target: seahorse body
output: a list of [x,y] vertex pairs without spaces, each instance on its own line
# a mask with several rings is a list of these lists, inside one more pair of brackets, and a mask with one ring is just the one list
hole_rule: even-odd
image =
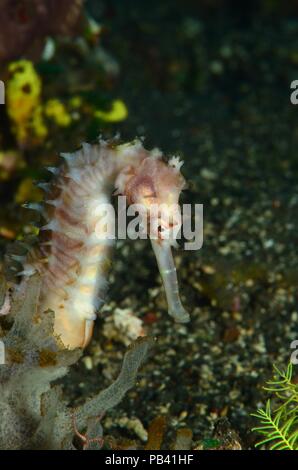
[[[184,185],[184,180],[180,172],[179,162],[174,159],[168,164],[163,161],[161,153],[155,150],[151,151],[145,150],[140,140],[121,145],[101,140],[96,144],[82,144],[82,148],[71,154],[61,154],[65,161],[59,169],[51,169],[55,176],[45,199],[45,207],[49,222],[41,228],[41,238],[38,252],[32,251],[24,266],[24,274],[30,274],[36,270],[42,274],[42,284],[39,309],[41,313],[49,309],[55,312],[55,334],[59,337],[66,348],[85,347],[90,340],[96,315],[104,301],[104,296],[107,285],[106,274],[113,240],[105,239],[98,231],[98,223],[102,216],[102,206],[110,202],[113,191],[126,195],[129,201],[147,204],[158,199],[158,194],[162,193],[168,197],[172,191],[171,200],[178,200],[180,192]],[[174,294],[178,299],[178,290],[174,270],[172,266],[170,276],[174,278]]]

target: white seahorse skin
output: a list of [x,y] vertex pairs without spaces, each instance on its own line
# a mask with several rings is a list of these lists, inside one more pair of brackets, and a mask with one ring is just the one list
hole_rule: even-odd
[[[71,154],[62,154],[66,161],[66,169],[61,171],[57,178],[56,186],[60,188],[60,194],[55,200],[49,201],[53,208],[53,219],[42,229],[51,231],[50,253],[45,264],[39,261],[34,264],[41,273],[43,278],[40,311],[53,310],[55,314],[55,334],[59,336],[64,346],[69,348],[84,347],[89,341],[98,308],[103,302],[102,298],[107,284],[105,271],[110,249],[113,241],[101,239],[96,231],[96,226],[99,220],[100,204],[110,202],[111,193],[114,188],[115,180],[124,168],[138,166],[142,160],[151,154],[143,148],[141,141],[129,144],[111,147],[105,141],[95,145],[83,144],[81,149]],[[27,263],[24,268],[24,273],[29,272],[32,267]]]
[[[185,185],[185,181],[179,170],[182,163],[175,157],[167,163],[163,161],[161,152],[156,149],[149,151],[144,149],[141,141],[137,140],[131,143],[119,145],[101,140],[97,145],[83,144],[81,149],[73,153],[61,154],[66,162],[56,171],[49,170],[54,174],[53,183],[44,187],[47,198],[44,205],[47,223],[41,229],[39,250],[32,249],[24,266],[23,274],[25,278],[37,270],[42,276],[42,282],[39,309],[40,314],[48,310],[54,311],[54,332],[60,339],[63,347],[68,348],[85,347],[90,340],[96,315],[103,303],[103,299],[107,285],[106,273],[110,258],[110,250],[114,241],[103,236],[102,230],[105,224],[115,224],[114,211],[105,211],[106,204],[110,202],[111,193],[127,195],[128,203],[143,204],[147,211],[156,203],[166,208],[168,218],[156,214],[162,230],[158,240],[151,240],[165,288],[170,314],[177,322],[189,321],[189,316],[182,306],[179,295],[177,278],[169,242],[163,237],[163,233],[171,232],[177,223],[177,211],[179,196]],[[29,208],[40,211],[40,206],[29,205]]]

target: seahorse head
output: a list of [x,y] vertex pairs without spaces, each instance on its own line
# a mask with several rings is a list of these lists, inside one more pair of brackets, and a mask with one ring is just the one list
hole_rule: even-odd
[[150,217],[145,220],[151,222],[150,233],[152,238],[164,239],[170,236],[174,228],[178,229],[181,225],[181,219],[179,203],[179,197],[181,192],[185,185],[185,181],[180,171],[182,163],[178,157],[172,157],[167,163],[158,156],[154,158],[151,156],[144,158],[140,165],[128,172],[122,183],[121,193],[127,197],[129,204],[136,204],[143,208],[146,217],[150,212]]
[[178,322],[189,322],[189,315],[184,308],[179,297],[178,284],[174,262],[171,250],[171,245],[175,245],[176,237],[181,227],[181,213],[179,203],[179,196],[185,185],[185,181],[180,171],[181,163],[177,157],[172,157],[167,163],[162,159],[160,154],[155,155],[151,153],[137,165],[129,168],[119,176],[116,186],[119,192],[127,197],[129,204],[137,204],[141,213],[143,224],[150,224],[150,238],[164,286],[168,304],[168,313]]

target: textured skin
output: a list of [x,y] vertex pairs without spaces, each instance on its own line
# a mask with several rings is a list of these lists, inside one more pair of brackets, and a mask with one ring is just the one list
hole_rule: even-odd
[[66,162],[58,169],[49,169],[55,176],[48,192],[44,208],[48,223],[41,228],[41,239],[38,251],[32,250],[24,266],[24,274],[30,275],[37,270],[42,276],[42,284],[39,311],[53,310],[55,314],[54,333],[59,336],[64,346],[68,348],[85,347],[91,338],[94,321],[102,303],[107,284],[106,273],[109,262],[109,254],[113,241],[104,238],[99,227],[101,219],[104,215],[102,205],[110,202],[112,191],[128,196],[128,202],[141,203],[148,207],[153,203],[162,203],[166,201],[177,202],[184,183],[177,161],[170,160],[169,164],[164,162],[159,151],[146,151],[139,140],[128,144],[120,145],[100,140],[98,144],[83,144],[81,149],[71,154],[62,154]]
[[45,202],[49,221],[41,230],[42,241],[38,253],[32,252],[23,272],[30,274],[34,269],[42,273],[42,284],[40,308],[44,311],[49,309],[55,311],[55,333],[60,336],[64,345],[69,348],[84,347],[90,339],[96,312],[102,304],[106,285],[106,272],[111,244],[111,240],[101,240],[95,228],[100,218],[100,204],[109,202],[115,179],[128,166],[138,165],[145,153],[138,142],[120,151],[106,142],[102,141],[95,145],[83,144],[82,148],[72,154],[63,155],[66,162],[58,171],[53,181],[51,189]]

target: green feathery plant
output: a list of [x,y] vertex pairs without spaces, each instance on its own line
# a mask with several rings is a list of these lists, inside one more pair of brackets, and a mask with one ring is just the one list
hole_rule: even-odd
[[275,372],[273,380],[267,382],[267,386],[263,389],[274,395],[274,401],[277,404],[273,407],[269,398],[267,402],[266,409],[260,409],[252,415],[259,419],[261,425],[252,429],[252,431],[256,431],[264,437],[256,446],[267,445],[269,450],[298,450],[298,385],[293,382],[293,365],[290,363],[285,371],[280,370],[274,365]]

